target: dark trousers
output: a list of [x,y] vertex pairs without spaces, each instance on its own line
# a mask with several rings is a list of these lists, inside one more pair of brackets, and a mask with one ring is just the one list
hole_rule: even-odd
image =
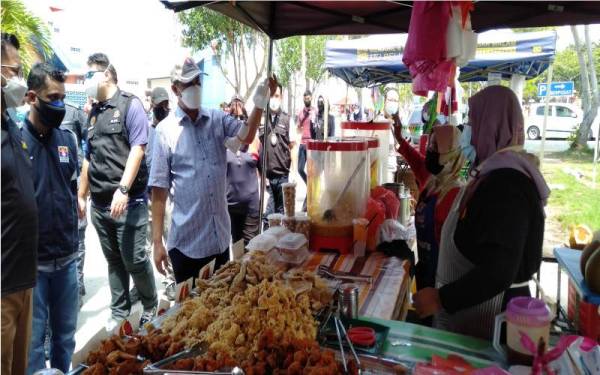
[[129,292],[129,277],[131,276],[145,310],[149,310],[157,306],[157,293],[151,264],[146,252],[146,241],[148,217],[147,203],[137,203],[130,206],[120,218],[114,220],[110,215],[110,210],[100,209],[93,207],[92,214],[92,222],[98,234],[102,250],[107,261],[108,265],[109,284],[111,291],[111,310],[114,318],[125,318],[130,314],[131,302]]
[[248,204],[240,204],[236,205],[229,205],[228,208],[231,224],[231,228],[232,242],[235,243],[244,238],[245,245],[259,233],[259,219],[258,215],[253,215],[249,214]]
[[287,183],[288,181],[288,175],[278,177],[269,179],[269,183],[272,197],[273,197],[274,208],[273,209],[275,213],[279,213],[284,214],[283,193],[282,184]]
[[190,278],[196,278],[198,275],[201,268],[215,259],[215,271],[229,261],[229,248],[222,252],[222,253],[203,258],[195,259],[187,256],[177,249],[175,248],[169,250],[169,255],[175,276],[176,283],[180,283]]
[[78,247],[77,270],[77,275],[79,292],[79,296],[82,297],[86,294],[84,282],[84,276],[83,272],[85,259],[85,234],[87,226],[87,218],[84,217],[83,219],[79,219],[78,226],[79,240]]
[[307,156],[306,145],[302,144],[299,145],[298,154],[298,172],[306,185],[307,179],[307,175],[305,171],[306,162],[307,160]]

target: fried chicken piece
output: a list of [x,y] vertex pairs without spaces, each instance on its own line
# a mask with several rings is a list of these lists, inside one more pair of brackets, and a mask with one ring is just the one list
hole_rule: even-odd
[[88,368],[83,371],[81,375],[103,375],[107,374],[107,370],[103,364],[101,363],[95,363]]
[[181,359],[176,361],[168,366],[167,367],[168,369],[175,370],[183,370],[190,371],[194,369],[195,360],[192,358],[188,358],[184,359]]

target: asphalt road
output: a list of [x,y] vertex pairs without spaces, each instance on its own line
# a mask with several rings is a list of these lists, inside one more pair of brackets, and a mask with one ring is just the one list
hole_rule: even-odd
[[[552,152],[560,152],[568,150],[569,146],[569,141],[562,139],[546,139],[545,144],[545,153]],[[539,153],[541,148],[541,140],[525,140],[525,149],[530,152],[535,153]],[[587,146],[593,149],[595,146],[595,141],[589,141]]]

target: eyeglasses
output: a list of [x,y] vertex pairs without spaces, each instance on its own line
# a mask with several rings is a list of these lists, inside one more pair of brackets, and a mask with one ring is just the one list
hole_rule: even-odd
[[20,79],[24,77],[22,66],[18,65],[8,65],[2,64],[1,67],[6,68],[10,70]]

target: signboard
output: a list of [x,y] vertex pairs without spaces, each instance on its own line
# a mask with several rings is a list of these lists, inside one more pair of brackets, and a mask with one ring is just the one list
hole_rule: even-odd
[[[574,92],[574,81],[569,81],[567,82],[551,82],[550,87],[550,96],[572,96]],[[546,97],[548,90],[546,83],[538,83],[538,97]]]

